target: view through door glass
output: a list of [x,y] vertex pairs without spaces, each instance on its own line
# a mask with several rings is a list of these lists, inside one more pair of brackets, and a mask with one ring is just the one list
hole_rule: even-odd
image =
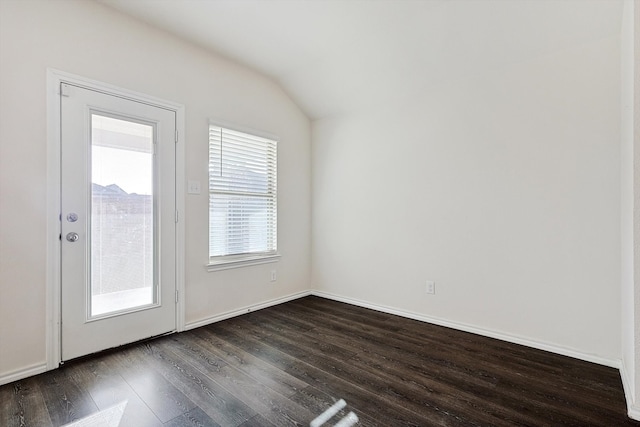
[[95,317],[156,304],[157,300],[154,232],[156,217],[154,203],[154,126],[92,113],[91,118],[91,260],[90,310],[91,317]]

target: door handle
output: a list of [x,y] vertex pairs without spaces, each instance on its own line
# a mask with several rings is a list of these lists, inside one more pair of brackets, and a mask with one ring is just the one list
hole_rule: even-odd
[[71,232],[66,235],[66,240],[70,242],[75,242],[79,239],[79,235],[78,234],[74,232]]

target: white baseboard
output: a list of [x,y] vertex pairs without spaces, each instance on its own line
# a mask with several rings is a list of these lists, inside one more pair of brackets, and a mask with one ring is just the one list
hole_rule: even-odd
[[623,360],[621,360],[620,374],[627,406],[627,413],[629,417],[635,420],[640,420],[640,408],[635,403],[635,398],[634,393],[632,389],[631,384],[632,379],[629,378],[628,372],[626,368]]
[[287,302],[296,299],[311,295],[311,291],[303,291],[286,296],[251,305],[202,319],[192,322],[185,323],[185,330],[188,330],[197,328],[244,314],[262,309]]
[[446,327],[458,330],[501,340],[559,354],[602,365],[615,368],[620,369],[620,360],[604,358],[596,355],[588,354],[571,349],[551,344],[536,341],[526,338],[508,334],[501,332],[482,328],[462,323],[455,322],[444,319],[424,315],[391,307],[379,305],[356,299],[341,296],[321,291],[311,291],[311,295],[313,295],[358,306],[411,319]]
[[0,386],[6,384],[39,374],[47,371],[47,366],[45,362],[40,364],[36,364],[0,375]]

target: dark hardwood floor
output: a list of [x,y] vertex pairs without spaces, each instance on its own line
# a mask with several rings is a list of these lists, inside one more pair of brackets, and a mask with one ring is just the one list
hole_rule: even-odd
[[618,370],[538,350],[315,297],[308,297],[183,333],[171,335],[68,363],[59,369],[0,387],[0,426],[60,426],[127,402],[120,426],[274,426],[305,425],[342,397],[348,403],[329,426],[352,410],[359,416],[361,426],[514,426],[613,426],[640,425],[628,419]]

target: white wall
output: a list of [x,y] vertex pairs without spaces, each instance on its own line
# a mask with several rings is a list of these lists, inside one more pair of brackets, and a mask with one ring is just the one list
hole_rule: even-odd
[[[310,289],[310,126],[308,119],[277,85],[259,74],[202,50],[93,2],[67,1],[4,1],[0,2],[0,378],[30,368],[38,369],[45,364],[46,196],[46,69],[50,67],[183,104],[186,108],[186,178],[201,181],[205,193],[197,196],[187,195],[186,203],[186,322],[196,322],[233,310]],[[279,135],[279,247],[282,257],[280,263],[207,274],[204,266],[208,260],[207,223],[208,197],[206,193],[209,117]],[[269,281],[271,268],[277,268],[279,278],[275,284]]]
[[[429,91],[416,91],[413,101],[402,107],[365,114],[330,118],[312,123],[312,276],[314,288],[333,295],[484,330],[613,365],[620,359],[620,39],[618,35],[505,65],[473,64],[455,80],[428,83]],[[436,295],[425,295],[425,280],[436,280]]]
[[636,71],[634,67],[634,2],[630,0],[625,2],[624,6],[621,37],[621,99],[622,103],[621,118],[621,239],[622,246],[621,291],[621,322],[622,366],[621,373],[629,405],[634,407],[636,390],[635,374],[636,370],[635,327],[635,304],[636,296],[634,279],[634,191],[640,191],[640,186],[634,185],[634,75]]

